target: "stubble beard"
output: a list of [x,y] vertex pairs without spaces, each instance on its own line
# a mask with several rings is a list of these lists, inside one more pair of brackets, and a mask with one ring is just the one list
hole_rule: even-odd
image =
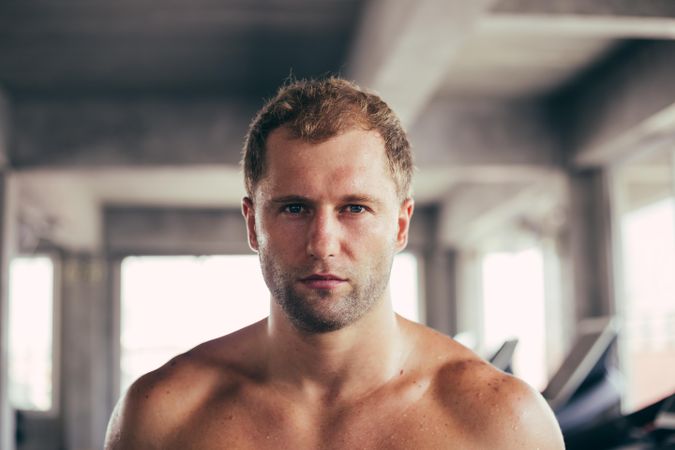
[[259,254],[264,278],[275,302],[280,305],[285,314],[295,327],[304,332],[311,333],[325,333],[341,329],[356,322],[373,308],[382,298],[388,284],[393,258],[393,252],[370,267],[362,268],[363,275],[339,273],[348,278],[350,290],[345,293],[338,293],[328,289],[318,289],[301,293],[296,284],[299,279],[316,271],[312,266],[291,271],[281,267],[274,259],[269,257],[263,250]]

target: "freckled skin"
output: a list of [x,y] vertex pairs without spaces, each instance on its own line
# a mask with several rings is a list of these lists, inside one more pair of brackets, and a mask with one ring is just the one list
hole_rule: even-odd
[[[560,449],[564,447],[556,421],[540,395],[520,380],[498,371],[450,338],[393,314],[387,284],[392,256],[406,246],[413,201],[399,199],[386,162],[382,140],[376,132],[353,129],[317,145],[290,139],[283,129],[274,131],[268,140],[267,169],[253,199],[245,199],[242,206],[251,247],[259,253],[265,279],[272,294],[270,317],[235,333],[204,343],[136,381],[113,412],[106,439],[106,449],[411,449]],[[329,286],[305,281],[306,276],[318,273],[335,275],[341,280]]]

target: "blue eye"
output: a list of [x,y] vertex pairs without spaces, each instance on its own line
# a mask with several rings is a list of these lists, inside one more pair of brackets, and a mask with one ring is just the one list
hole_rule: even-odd
[[291,205],[286,205],[284,208],[284,212],[286,212],[295,215],[302,213],[304,210],[304,206],[300,204],[289,204]]
[[348,211],[349,212],[353,214],[359,214],[364,212],[365,211],[365,207],[361,205],[348,205],[347,209]]

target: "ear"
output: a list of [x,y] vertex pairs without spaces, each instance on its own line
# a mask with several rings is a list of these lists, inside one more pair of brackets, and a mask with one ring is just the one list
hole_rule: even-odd
[[401,205],[399,210],[397,224],[396,247],[397,251],[401,251],[407,246],[410,222],[414,211],[414,200],[411,198],[406,198]]
[[255,213],[254,206],[252,200],[248,197],[244,197],[242,200],[242,213],[244,217],[246,225],[248,242],[249,246],[254,252],[258,252],[258,243],[255,224]]

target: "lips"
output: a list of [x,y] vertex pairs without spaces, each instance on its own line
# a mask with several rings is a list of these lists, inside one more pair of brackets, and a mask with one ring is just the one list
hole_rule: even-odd
[[347,280],[336,275],[332,274],[313,274],[299,280],[308,287],[316,289],[332,289],[337,287],[346,282]]

